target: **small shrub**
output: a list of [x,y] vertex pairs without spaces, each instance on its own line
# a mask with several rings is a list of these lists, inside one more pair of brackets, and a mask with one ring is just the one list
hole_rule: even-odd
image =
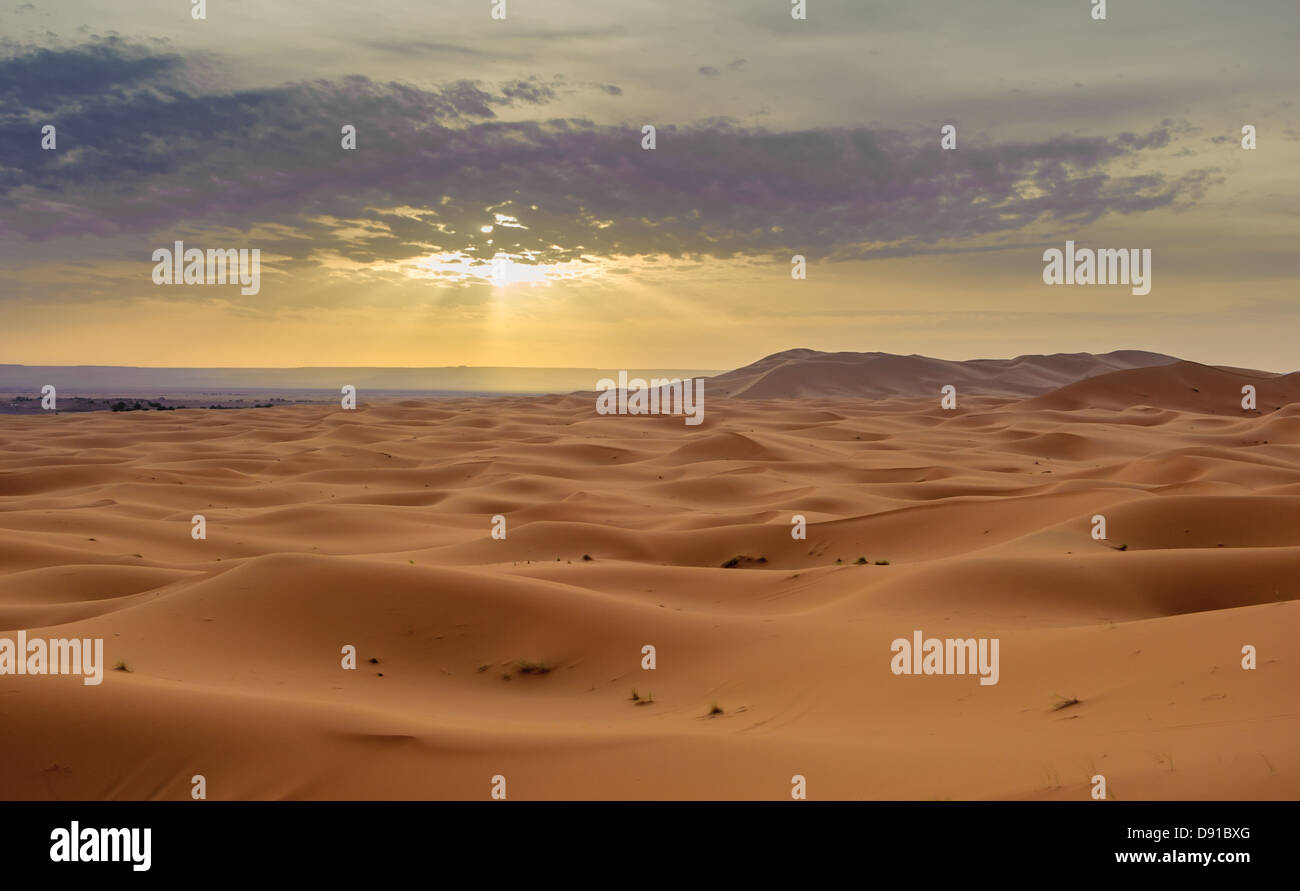
[[1053,706],[1053,711],[1059,711],[1077,704],[1081,701],[1076,697],[1062,697],[1058,695],[1058,700]]

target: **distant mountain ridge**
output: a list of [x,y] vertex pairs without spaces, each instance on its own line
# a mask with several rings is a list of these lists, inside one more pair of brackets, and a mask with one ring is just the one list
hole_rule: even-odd
[[747,399],[820,398],[906,398],[935,396],[944,385],[954,385],[960,395],[1038,396],[1090,377],[1117,371],[1174,364],[1181,361],[1176,357],[1148,351],[1118,350],[1102,354],[1078,353],[1018,356],[1012,359],[945,360],[917,355],[899,355],[877,352],[824,352],[808,349],[792,349],[770,355],[749,365],[706,379],[709,393]]

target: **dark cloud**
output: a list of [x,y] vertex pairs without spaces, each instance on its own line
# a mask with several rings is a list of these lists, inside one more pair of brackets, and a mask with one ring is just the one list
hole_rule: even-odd
[[552,88],[542,83],[538,83],[536,77],[526,81],[518,80],[502,85],[502,101],[507,104],[517,101],[533,104],[541,104],[552,101],[556,98],[556,93]]
[[98,101],[115,101],[134,95],[147,84],[162,84],[184,65],[180,56],[155,54],[143,48],[129,45],[117,38],[108,38],[93,44],[64,49],[41,48],[25,52],[16,52],[0,59],[0,112],[5,120],[23,112],[51,112],[64,107],[67,103],[94,97]]
[[699,74],[706,77],[711,78],[719,76],[720,73],[718,69],[712,66],[701,66],[698,70]]
[[[1108,213],[1130,214],[1197,201],[1211,176],[1204,171],[1178,176],[1132,171],[1142,152],[1170,145],[1167,125],[1143,134],[982,144],[965,137],[959,151],[940,151],[937,135],[859,128],[768,131],[715,120],[686,126],[660,122],[656,151],[642,151],[640,124],[612,128],[577,119],[498,120],[494,108],[528,109],[552,99],[551,88],[533,78],[495,88],[464,80],[432,90],[356,77],[224,94],[197,93],[172,86],[177,60],[112,45],[59,54],[40,51],[0,61],[6,109],[0,119],[0,156],[17,160],[0,169],[0,234],[35,240],[90,234],[139,233],[144,244],[184,229],[260,228],[259,245],[307,267],[328,251],[362,262],[405,260],[435,251],[518,252],[548,262],[598,255],[790,255],[842,259],[924,253],[956,241],[1008,234],[1042,221],[1075,228]],[[33,151],[46,119],[60,128],[59,152]],[[358,151],[341,151],[339,128],[345,123],[357,126]],[[526,229],[507,225],[482,233],[497,212],[517,219]],[[56,70],[70,62],[80,67],[76,78]],[[45,72],[56,79],[53,90],[41,86]]]

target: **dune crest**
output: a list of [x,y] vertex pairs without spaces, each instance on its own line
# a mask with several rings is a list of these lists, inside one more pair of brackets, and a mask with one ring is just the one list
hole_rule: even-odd
[[1098,355],[1086,353],[1020,356],[1013,359],[946,360],[916,355],[905,356],[876,352],[821,352],[804,348],[775,353],[744,367],[706,379],[711,392],[745,399],[925,397],[938,392],[942,386],[951,385],[966,394],[1024,396],[1041,394],[1082,379],[1122,369],[1142,368],[1178,362],[1175,357],[1149,352],[1124,350]]

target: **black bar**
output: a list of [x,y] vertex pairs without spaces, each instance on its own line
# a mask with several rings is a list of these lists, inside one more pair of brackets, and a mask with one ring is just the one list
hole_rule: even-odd
[[[780,875],[823,881],[871,881],[880,876],[913,874],[917,879],[1087,876],[1101,873],[1181,880],[1194,874],[1230,881],[1251,869],[1293,870],[1297,803],[1183,802],[972,803],[952,802],[591,803],[579,802],[263,802],[0,802],[0,826],[6,874],[38,874],[43,878],[93,877],[137,881],[256,877],[337,880],[349,875],[384,886],[404,875],[422,877],[421,884],[496,885],[503,879],[597,880],[602,887],[658,876],[676,881],[690,874],[732,880],[749,876],[767,883]],[[53,862],[53,831],[70,830],[75,820],[79,829],[150,828],[150,869],[135,871],[128,851],[121,862]],[[1153,854],[1156,863],[1118,862],[1118,856]],[[1208,864],[1176,859],[1191,852],[1211,855]],[[1246,855],[1246,862],[1223,862],[1218,855]]]

